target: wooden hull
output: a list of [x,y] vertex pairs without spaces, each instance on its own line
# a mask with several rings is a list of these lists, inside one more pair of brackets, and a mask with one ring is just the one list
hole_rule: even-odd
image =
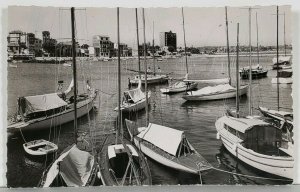
[[[54,152],[59,148],[55,144],[45,140],[41,139],[42,140],[37,140],[28,142],[23,144],[23,147],[26,153],[30,155],[36,156],[40,156],[49,154]],[[33,149],[35,148],[36,150]]]
[[[146,106],[146,99],[143,99],[137,102],[138,103],[128,104],[124,105],[124,103],[121,107],[121,111],[125,113],[127,113],[139,111],[145,108]],[[150,102],[150,100],[149,102],[150,98],[150,91],[148,94],[148,106]],[[117,107],[113,110],[117,111],[118,109],[118,107]]]
[[[147,80],[147,84],[151,84],[166,83],[168,81],[168,77],[165,75],[156,75],[158,76],[148,77]],[[131,81],[130,79],[130,84],[134,84],[134,85],[139,83],[139,79],[132,79]],[[142,78],[141,80],[142,84],[145,84],[145,79]]]
[[[258,72],[255,73],[252,73],[252,79],[257,79],[262,78],[267,76],[268,71],[266,70]],[[247,72],[240,72],[240,75],[242,79],[249,79],[249,73]]]
[[219,132],[222,142],[226,149],[233,155],[245,163],[253,167],[266,172],[269,173],[286,178],[293,179],[293,171],[294,161],[292,157],[285,157],[271,156],[260,154],[248,149],[244,148],[242,145],[231,142],[229,138],[224,135],[224,134]]
[[[74,120],[74,110],[75,109],[71,108],[60,113],[46,117],[31,120],[24,122],[20,122],[12,124],[8,126],[8,131],[15,131],[19,129],[23,131],[31,131],[45,129],[50,129],[48,128],[59,126],[66,123]],[[93,107],[93,102],[96,98],[97,93],[94,96],[85,100],[81,101],[77,103],[77,116],[78,118],[83,116],[87,114]]]
[[161,92],[165,94],[177,93],[182,92],[188,91],[196,88],[198,84],[196,83],[191,83],[191,84],[187,89],[187,86],[176,87],[172,87],[164,88],[160,89]]
[[[278,78],[278,83],[281,84],[292,84],[293,82],[293,78],[291,77],[287,78]],[[277,84],[277,78],[272,78],[272,82],[271,80],[272,84]]]
[[[231,90],[229,91],[224,92],[220,93],[217,93],[209,95],[184,95],[183,98],[184,99],[188,101],[199,101],[216,100],[224,99],[235,98],[236,96],[236,90]],[[244,86],[243,86],[240,88],[239,95],[240,96],[247,94],[248,89],[248,85]]]

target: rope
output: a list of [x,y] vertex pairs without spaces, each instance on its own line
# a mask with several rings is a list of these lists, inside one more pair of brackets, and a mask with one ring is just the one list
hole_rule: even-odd
[[265,177],[255,176],[238,173],[235,173],[228,171],[216,168],[212,166],[210,168],[217,171],[226,173],[234,175],[236,175],[244,177],[259,179],[269,180],[280,181],[293,181],[290,179],[285,179],[273,178]]

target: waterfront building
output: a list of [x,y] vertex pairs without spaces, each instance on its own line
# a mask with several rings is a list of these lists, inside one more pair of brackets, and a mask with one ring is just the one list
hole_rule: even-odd
[[15,30],[10,32],[7,38],[7,44],[8,42],[7,48],[8,54],[11,55],[17,54],[21,54],[27,46],[26,47],[27,42],[26,33],[19,30]]
[[177,47],[177,40],[176,33],[174,33],[171,31],[167,32],[161,32],[160,35],[160,46],[161,48],[166,46],[169,47],[173,47],[174,51],[176,51]]
[[95,51],[94,53],[96,57],[100,57],[98,56],[105,57],[111,57],[113,53],[114,46],[113,42],[111,42],[109,37],[107,36],[100,35],[96,35],[94,36],[93,37],[93,46]]

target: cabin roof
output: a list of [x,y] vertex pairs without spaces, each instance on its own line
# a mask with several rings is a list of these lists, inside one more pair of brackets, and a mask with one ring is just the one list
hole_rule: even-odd
[[223,122],[223,123],[240,132],[244,133],[248,130],[252,128],[253,126],[262,125],[268,125],[270,124],[260,119],[254,118],[238,118],[226,116],[224,116],[219,119]]
[[172,155],[176,156],[176,153],[178,149],[180,143],[181,143],[184,133],[183,131],[178,130],[164,126],[151,123],[150,122],[146,130],[142,132],[138,135],[136,136],[138,137],[145,140],[149,142]]

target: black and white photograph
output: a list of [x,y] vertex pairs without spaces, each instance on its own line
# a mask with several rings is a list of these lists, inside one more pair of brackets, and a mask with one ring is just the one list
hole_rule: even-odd
[[293,27],[291,5],[276,5],[195,7],[190,6],[150,7],[100,7],[91,5],[84,7],[70,4],[65,6],[24,6],[12,5],[7,8],[6,50],[7,74],[7,96],[4,102],[7,106],[7,125],[5,129],[7,134],[6,186],[10,188],[29,188],[109,186],[197,185],[291,185],[295,178],[295,126],[293,116],[293,79]]

